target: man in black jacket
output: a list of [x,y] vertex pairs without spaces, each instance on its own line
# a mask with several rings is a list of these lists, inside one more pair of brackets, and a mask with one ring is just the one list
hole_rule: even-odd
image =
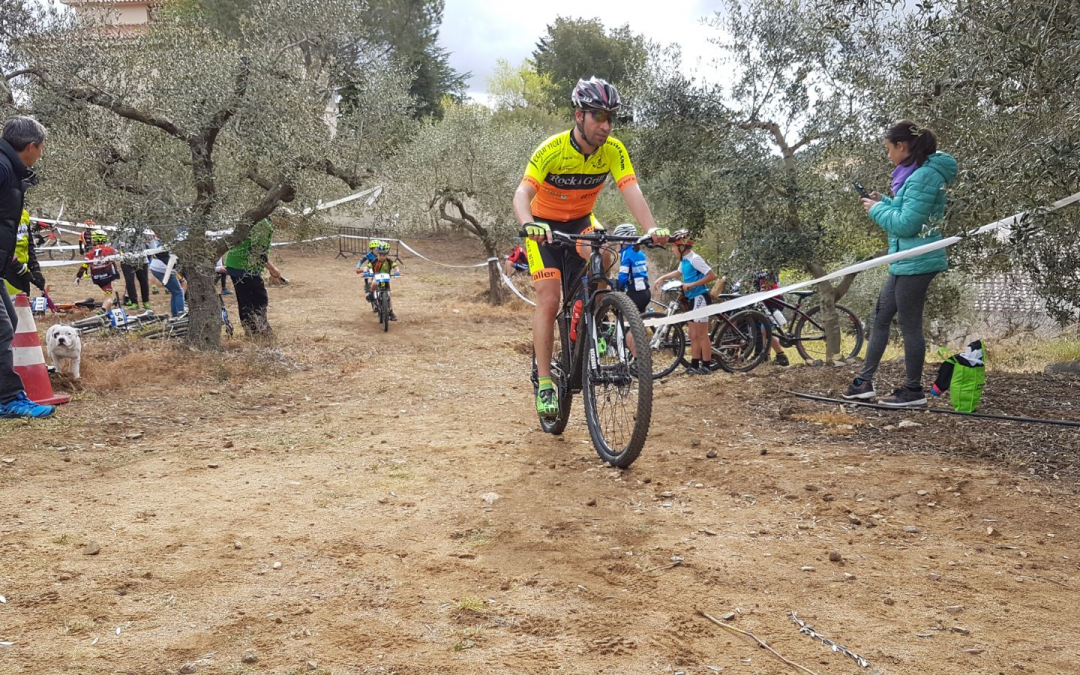
[[[41,124],[29,117],[13,117],[5,122],[0,143],[0,276],[17,287],[24,287],[33,274],[27,263],[16,260],[14,256],[17,234],[23,209],[25,191],[37,181],[32,168],[42,155],[46,132]],[[54,413],[54,406],[36,404],[27,398],[21,379],[14,369],[14,354],[12,346],[17,319],[12,301],[4,288],[0,293],[0,388],[0,417],[48,417]]]

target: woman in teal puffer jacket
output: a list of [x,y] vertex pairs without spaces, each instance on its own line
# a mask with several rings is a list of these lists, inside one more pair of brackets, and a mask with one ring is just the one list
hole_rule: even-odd
[[[885,144],[889,159],[896,167],[892,174],[892,199],[875,193],[861,201],[868,214],[888,235],[890,255],[941,240],[940,224],[944,217],[946,202],[945,186],[956,178],[957,164],[953,157],[937,150],[937,140],[933,132],[904,119],[891,127],[886,134]],[[904,386],[877,402],[887,406],[902,407],[923,405],[927,403],[921,384],[926,346],[923,330],[923,314],[928,289],[934,277],[948,268],[945,249],[935,251],[892,263],[889,268],[889,275],[877,302],[871,335],[863,368],[843,396],[848,399],[870,399],[877,396],[872,381],[888,342],[890,326],[894,316],[898,317],[904,343],[906,380]]]

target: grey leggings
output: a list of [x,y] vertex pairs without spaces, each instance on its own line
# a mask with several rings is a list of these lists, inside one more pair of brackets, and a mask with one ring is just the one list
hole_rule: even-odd
[[890,274],[878,298],[870,339],[863,368],[858,377],[863,380],[872,381],[888,342],[892,320],[897,314],[904,343],[906,379],[905,386],[911,389],[921,389],[922,374],[925,358],[926,345],[923,333],[923,314],[928,289],[937,272],[924,274],[899,276]]

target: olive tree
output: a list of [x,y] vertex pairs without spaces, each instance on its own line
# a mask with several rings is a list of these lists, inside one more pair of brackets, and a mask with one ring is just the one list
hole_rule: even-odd
[[530,127],[494,124],[494,112],[482,105],[446,103],[444,119],[428,121],[395,161],[394,180],[387,197],[402,208],[433,215],[436,220],[480,240],[489,259],[490,302],[497,305],[503,303],[505,296],[500,276],[499,251],[519,229],[512,210],[512,196],[530,156],[544,135]]
[[[150,226],[175,247],[188,280],[191,327],[187,340],[199,348],[214,349],[220,344],[220,327],[213,281],[214,260],[244,239],[252,225],[293,200],[309,201],[344,188],[358,189],[372,177],[407,123],[410,106],[407,83],[365,37],[357,0],[268,0],[255,4],[240,19],[236,31],[211,30],[201,13],[186,11],[164,12],[144,33],[116,40],[100,27],[61,22],[29,37],[20,48],[32,78],[29,93],[34,112],[53,131],[44,168],[46,190],[65,200],[69,208],[132,225]],[[346,81],[359,91],[347,114],[337,113],[338,87]],[[209,238],[207,232],[229,230],[221,238]]]

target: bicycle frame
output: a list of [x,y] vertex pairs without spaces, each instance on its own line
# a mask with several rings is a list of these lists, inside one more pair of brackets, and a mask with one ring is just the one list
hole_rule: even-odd
[[[597,338],[596,329],[592,319],[592,311],[600,297],[613,291],[614,283],[605,273],[603,261],[604,243],[617,243],[647,244],[649,237],[613,237],[604,233],[589,235],[569,235],[559,232],[553,232],[553,243],[563,247],[573,246],[580,241],[590,242],[592,251],[586,265],[585,272],[564,295],[561,308],[556,317],[556,322],[564,322],[566,336],[571,336],[573,309],[583,287],[588,290],[583,302],[576,340],[567,340],[561,347],[570,365],[570,372],[566,374],[568,389],[574,393],[580,393],[583,387],[584,359],[586,340],[583,335],[595,343]],[[620,351],[620,358],[625,358],[625,342],[621,326],[617,326],[618,335],[615,344]],[[601,288],[600,283],[607,283],[607,288]]]

